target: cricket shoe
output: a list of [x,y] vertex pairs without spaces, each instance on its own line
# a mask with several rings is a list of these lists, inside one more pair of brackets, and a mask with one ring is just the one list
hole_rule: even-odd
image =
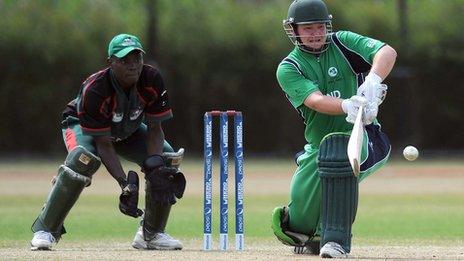
[[320,257],[325,258],[348,258],[348,254],[347,253],[340,244],[333,242],[327,242],[320,250]]
[[294,254],[311,255],[319,255],[320,249],[320,245],[319,247],[320,242],[318,241],[313,241],[303,246],[295,246],[293,250]]
[[152,250],[150,249],[159,250],[181,250],[183,247],[182,243],[178,240],[170,236],[169,234],[160,232],[161,233],[156,233],[154,238],[148,241],[144,240],[143,231],[140,226],[135,236],[133,241],[132,246],[137,249],[145,249]]
[[56,241],[52,234],[48,232],[43,231],[39,231],[34,233],[34,237],[31,241],[31,250],[35,251],[36,250],[51,250],[52,245],[56,242]]

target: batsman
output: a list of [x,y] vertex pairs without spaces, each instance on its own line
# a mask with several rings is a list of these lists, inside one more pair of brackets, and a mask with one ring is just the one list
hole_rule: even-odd
[[[31,250],[50,250],[66,232],[64,220],[84,189],[91,185],[92,177],[103,163],[110,174],[117,182],[121,189],[119,208],[122,213],[135,218],[142,216],[141,224],[136,233],[132,246],[138,249],[154,249],[169,250],[182,249],[182,243],[165,232],[165,228],[170,214],[171,207],[184,193],[186,182],[185,177],[179,170],[179,165],[183,157],[184,149],[180,149],[176,152],[165,139],[161,123],[173,116],[168,96],[162,77],[158,69],[144,63],[143,54],[145,53],[138,37],[128,34],[118,34],[108,44],[108,67],[93,74],[84,81],[76,98],[69,103],[63,112],[62,134],[68,153],[64,163],[60,166],[45,204],[32,226],[34,234],[31,244]],[[139,186],[139,178],[137,173],[133,171],[124,172],[119,156],[140,166],[144,174],[146,194],[144,211],[138,208]],[[91,223],[82,225],[93,227]]]
[[[279,63],[276,74],[278,82],[286,97],[301,116],[305,127],[304,135],[307,142],[302,151],[295,156],[297,167],[291,182],[290,201],[288,206],[274,208],[272,216],[272,228],[277,238],[283,243],[294,247],[293,251],[297,254],[318,254],[324,258],[346,258],[351,249],[352,227],[356,214],[358,202],[358,184],[385,164],[389,156],[391,148],[388,138],[382,131],[377,117],[379,106],[385,98],[387,87],[381,82],[390,74],[396,59],[396,50],[383,42],[348,31],[332,32],[332,17],[329,13],[325,3],[321,0],[295,0],[290,4],[287,17],[283,23],[284,31],[296,47]],[[355,176],[347,155],[347,145],[360,105],[363,105],[364,140],[361,152],[361,164],[359,176]]]

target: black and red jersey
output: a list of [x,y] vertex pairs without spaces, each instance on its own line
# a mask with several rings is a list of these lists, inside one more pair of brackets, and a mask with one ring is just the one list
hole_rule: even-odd
[[82,84],[77,98],[69,103],[63,113],[63,120],[65,120],[70,116],[78,119],[84,134],[95,136],[110,136],[116,139],[124,139],[131,135],[140,125],[144,119],[148,122],[161,121],[168,119],[172,117],[172,111],[169,104],[169,98],[159,71],[154,67],[144,64],[137,86],[127,93],[120,87],[112,73],[110,68],[105,69],[94,74],[87,78]]

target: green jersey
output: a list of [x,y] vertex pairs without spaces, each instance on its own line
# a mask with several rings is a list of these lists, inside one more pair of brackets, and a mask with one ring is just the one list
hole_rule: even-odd
[[363,74],[370,70],[374,56],[385,44],[377,40],[346,31],[339,31],[329,36],[331,41],[326,51],[317,55],[305,52],[297,47],[280,63],[277,69],[277,79],[286,96],[304,119],[305,126],[305,138],[309,144],[318,146],[324,135],[335,132],[350,132],[353,126],[345,120],[346,115],[329,115],[320,113],[305,106],[304,102],[307,97],[314,92],[319,91],[323,94],[342,99],[346,99],[356,94],[357,88],[364,80]]

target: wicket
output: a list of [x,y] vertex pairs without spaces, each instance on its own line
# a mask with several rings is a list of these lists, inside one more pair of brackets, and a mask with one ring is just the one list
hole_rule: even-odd
[[220,120],[219,134],[220,154],[220,207],[219,211],[220,217],[220,250],[228,250],[228,116],[234,116],[234,142],[235,176],[235,250],[244,250],[244,213],[243,202],[244,198],[243,153],[243,128],[242,113],[239,111],[209,111],[204,114],[204,210],[204,250],[212,250],[212,159],[213,153],[212,142],[213,116],[219,116]]

